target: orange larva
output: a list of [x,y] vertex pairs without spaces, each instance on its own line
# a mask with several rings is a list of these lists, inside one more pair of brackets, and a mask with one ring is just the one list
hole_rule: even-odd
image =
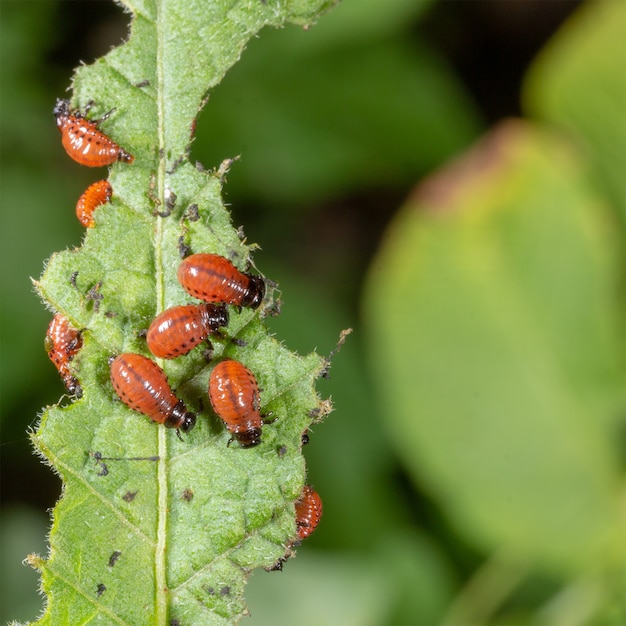
[[72,327],[67,319],[57,312],[54,316],[47,330],[44,345],[49,357],[56,367],[68,392],[78,397],[82,397],[82,390],[76,378],[72,375],[69,365],[72,360],[82,347],[83,344],[81,332]]
[[162,369],[153,361],[139,354],[125,353],[113,359],[110,366],[112,384],[118,396],[128,407],[149,417],[154,421],[170,428],[175,428],[186,432],[192,429],[196,421],[195,414],[187,411],[185,404],[175,396],[171,389],[166,376]]
[[178,270],[178,280],[186,291],[191,295],[206,302],[215,303],[221,303],[256,308],[261,304],[265,291],[265,283],[261,277],[241,272],[226,258],[215,254],[193,254],[182,261]]
[[209,384],[209,398],[214,411],[224,422],[229,431],[242,447],[246,448],[258,445],[261,440],[262,415],[260,413],[260,397],[258,385],[254,374],[240,362],[231,359],[227,359],[217,364],[210,375]]
[[109,113],[98,120],[88,120],[82,112],[70,108],[69,100],[58,99],[53,112],[56,118],[57,126],[62,135],[62,143],[68,155],[77,162],[88,167],[98,167],[110,165],[116,161],[123,161],[131,164],[135,158],[122,148],[98,128],[99,123],[107,119]]
[[148,347],[155,357],[170,359],[186,354],[203,341],[210,335],[218,332],[220,327],[228,325],[228,313],[224,306],[208,304],[184,305],[173,307],[164,311],[154,319],[148,330],[146,339]]
[[301,494],[295,504],[296,522],[298,537],[302,540],[311,535],[319,523],[323,510],[322,501],[318,493],[310,485],[305,485]]
[[80,196],[76,206],[76,215],[82,225],[89,228],[93,227],[95,223],[93,216],[95,209],[109,201],[112,195],[112,188],[110,184],[107,180],[99,180],[88,187],[86,191]]

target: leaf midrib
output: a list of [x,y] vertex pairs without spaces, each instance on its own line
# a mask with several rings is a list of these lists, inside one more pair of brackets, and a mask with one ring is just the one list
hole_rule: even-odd
[[[157,465],[157,537],[155,553],[155,624],[166,624],[168,610],[167,595],[166,549],[167,535],[167,513],[169,493],[167,472],[168,460],[167,433],[165,427],[159,427],[157,436],[159,461]],[[164,25],[162,21],[165,13],[160,2],[156,6],[155,35],[156,40],[157,106],[158,150],[157,187],[160,206],[164,205],[165,177],[165,142],[164,113],[165,109],[164,94],[165,89],[164,66]],[[156,310],[157,314],[163,310],[165,305],[163,254],[164,233],[163,220],[156,218],[155,237],[155,280]]]

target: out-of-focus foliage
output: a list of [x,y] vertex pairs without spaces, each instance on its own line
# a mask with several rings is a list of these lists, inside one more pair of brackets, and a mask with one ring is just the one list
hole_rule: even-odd
[[557,139],[527,124],[510,122],[457,163],[426,184],[395,220],[370,275],[365,301],[371,350],[370,355],[384,420],[409,471],[439,500],[459,532],[488,553],[504,551],[512,562],[532,566],[569,578],[586,571],[618,568],[626,551],[620,516],[622,479],[614,436],[618,431],[622,374],[619,364],[620,333],[615,313],[616,257],[613,238],[603,228],[607,210],[600,198],[591,192],[580,167]]
[[[562,582],[570,597],[554,610],[558,624],[577,607],[588,617],[606,624],[625,615],[619,582],[626,566],[626,549],[622,515],[624,478],[618,442],[624,427],[624,327],[619,312],[623,233],[611,216],[621,203],[624,186],[610,185],[626,154],[624,81],[610,82],[619,50],[626,52],[621,36],[626,23],[624,7],[601,5],[594,10],[589,6],[551,46],[551,53],[540,58],[529,85],[539,115],[568,128],[570,137],[559,135],[549,126],[516,121],[504,124],[463,157],[423,183],[396,218],[371,269],[364,300],[370,360],[384,423],[416,484],[424,484],[461,534],[488,554],[496,555],[501,579],[487,577],[480,593],[497,598],[500,581],[520,570],[529,580],[543,572]],[[488,617],[468,601],[450,613],[461,623],[476,623]],[[590,66],[581,71],[583,51],[590,51]],[[594,597],[580,608],[585,592]]]
[[605,1],[585,6],[563,32],[542,52],[529,73],[524,94],[527,108],[530,114],[565,130],[587,157],[603,193],[607,195],[626,223],[626,187],[624,175],[626,140],[626,125],[624,118],[626,107],[626,82],[623,77],[626,46],[624,39],[624,28],[626,24],[626,3]]
[[243,58],[213,94],[197,123],[198,139],[192,150],[203,163],[217,163],[238,153],[243,158],[231,174],[233,200],[253,202],[279,221],[293,212],[294,202],[312,207],[337,194],[343,194],[372,185],[382,186],[415,179],[415,173],[430,169],[463,147],[477,133],[477,115],[469,98],[434,50],[412,38],[407,24],[429,3],[398,1],[382,3],[378,0],[347,0],[302,38],[289,29],[267,33],[251,44]]

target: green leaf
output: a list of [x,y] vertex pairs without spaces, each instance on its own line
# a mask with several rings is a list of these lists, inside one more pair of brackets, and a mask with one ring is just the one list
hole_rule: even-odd
[[[87,230],[82,247],[53,254],[37,287],[46,304],[83,331],[84,347],[72,364],[85,394],[68,406],[47,407],[32,441],[63,481],[63,496],[54,509],[49,558],[30,557],[30,562],[40,569],[48,604],[40,624],[86,623],[151,624],[230,624],[246,613],[242,590],[252,569],[273,564],[295,538],[294,502],[305,482],[305,464],[301,451],[301,434],[329,408],[316,394],[313,384],[329,364],[314,352],[304,357],[293,354],[268,333],[262,318],[275,307],[272,292],[258,311],[232,309],[226,338],[214,340],[214,358],[228,356],[241,361],[254,372],[260,384],[262,411],[272,412],[277,421],[264,427],[262,444],[250,450],[227,444],[230,437],[208,406],[207,385],[210,369],[199,348],[188,355],[162,364],[175,391],[199,417],[196,427],[179,442],[176,433],[131,410],[119,401],[109,382],[108,357],[124,352],[148,353],[142,334],[157,313],[173,305],[193,301],[176,281],[181,242],[195,252],[211,252],[227,256],[242,270],[250,263],[252,246],[241,240],[221,199],[224,171],[200,171],[187,161],[192,125],[206,95],[238,58],[248,41],[265,25],[308,24],[334,3],[328,0],[213,2],[168,1],[127,3],[134,16],[129,41],[75,74],[73,104],[83,106],[93,100],[93,117],[114,109],[101,128],[135,157],[134,164],[116,163],[109,172],[114,198],[95,212],[96,226]],[[162,217],[168,196],[176,199],[170,216]],[[198,206],[199,219],[186,209]]]
[[461,533],[487,551],[503,551],[515,560],[568,574],[592,566],[612,567],[624,554],[620,524],[621,478],[615,441],[622,404],[621,338],[616,313],[617,266],[614,242],[605,226],[606,210],[583,175],[582,167],[563,143],[527,123],[513,122],[501,127],[464,158],[425,183],[393,222],[368,279],[364,306],[371,348],[369,359],[388,430],[415,481],[432,491]]
[[603,1],[590,3],[581,7],[541,53],[531,68],[524,90],[524,98],[528,110],[535,115],[565,129],[585,151],[603,190],[621,213],[622,218],[626,223],[626,187],[624,183],[624,156],[626,152],[626,125],[623,120],[626,107],[626,81],[624,77],[624,62],[626,58],[626,43],[624,36],[626,25],[626,4],[622,2]]

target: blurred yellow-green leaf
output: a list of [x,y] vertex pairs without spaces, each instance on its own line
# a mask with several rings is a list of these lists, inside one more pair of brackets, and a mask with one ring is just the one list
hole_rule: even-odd
[[487,551],[506,550],[515,560],[565,575],[590,567],[609,566],[620,560],[624,548],[620,522],[621,481],[615,440],[621,408],[620,334],[615,313],[617,279],[615,245],[602,199],[595,195],[576,156],[554,135],[522,121],[504,124],[459,161],[424,183],[395,219],[369,275],[364,301],[369,343],[368,354],[386,427],[414,480],[435,495],[458,530]]

